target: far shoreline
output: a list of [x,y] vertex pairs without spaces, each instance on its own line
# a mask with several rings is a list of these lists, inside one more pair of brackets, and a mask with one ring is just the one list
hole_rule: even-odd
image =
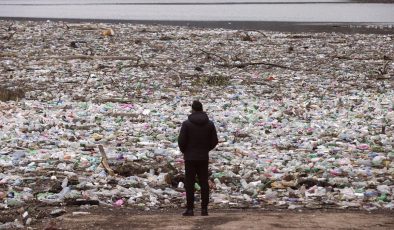
[[101,19],[56,18],[40,18],[18,17],[0,17],[0,20],[9,21],[47,21],[47,20],[59,22],[80,23],[110,23],[114,24],[127,23],[153,25],[160,25],[183,26],[195,28],[218,28],[240,30],[262,30],[280,32],[303,33],[303,32],[316,33],[326,32],[329,33],[333,32],[351,34],[359,33],[364,34],[394,34],[394,23],[361,23],[337,22],[333,23],[315,22],[308,22],[264,21],[176,21],[154,20],[135,20]]

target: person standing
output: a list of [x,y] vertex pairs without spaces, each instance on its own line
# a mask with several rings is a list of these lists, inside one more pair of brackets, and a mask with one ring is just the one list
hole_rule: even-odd
[[208,216],[209,190],[208,177],[208,173],[209,151],[215,148],[218,143],[218,139],[216,129],[214,123],[210,121],[207,115],[203,110],[201,102],[197,101],[193,101],[192,106],[192,113],[189,115],[187,120],[183,122],[178,139],[178,145],[184,157],[185,167],[185,183],[187,207],[186,211],[181,215],[186,216],[194,216],[194,204],[195,180],[197,175],[201,190],[201,216]]

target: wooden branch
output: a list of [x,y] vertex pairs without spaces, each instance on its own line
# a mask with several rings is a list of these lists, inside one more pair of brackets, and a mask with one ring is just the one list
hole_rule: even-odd
[[266,34],[261,31],[257,30],[248,30],[246,31],[252,32],[256,32],[262,35],[264,36],[262,37],[268,37]]
[[228,63],[228,60],[216,54],[206,51],[202,49],[199,49],[200,51],[209,55],[211,55],[217,57],[227,63]]
[[116,98],[112,97],[110,98],[98,98],[94,99],[94,102],[103,103],[111,102],[112,103],[131,103],[135,101],[135,98]]
[[19,56],[15,53],[7,52],[0,52],[0,58],[4,58],[2,57],[7,58],[13,57],[17,57]]
[[87,84],[89,80],[91,75],[89,74],[87,78],[84,83],[86,85]]
[[[98,60],[96,59],[105,60],[136,60],[136,58],[135,57],[121,56],[98,56],[80,55],[73,55],[69,56],[50,56],[45,58],[52,59],[56,59],[71,60],[75,59],[92,60]],[[43,57],[39,57],[38,59],[43,59]]]
[[138,118],[140,115],[136,113],[119,112],[118,112],[109,112],[105,114],[108,116],[121,117],[125,117]]
[[106,154],[102,145],[98,145],[98,147],[100,151],[102,158],[101,163],[105,169],[109,174],[111,176],[115,176],[115,173],[114,172],[110,167],[108,163],[108,159]]
[[251,65],[264,65],[271,66],[279,68],[288,69],[296,71],[298,70],[287,66],[283,66],[283,65],[265,62],[255,62],[237,63],[239,64],[233,63],[229,63],[229,60],[228,60],[224,58],[219,55],[206,51],[202,49],[197,49],[204,53],[217,57],[226,63],[222,64],[217,64],[218,66],[234,68],[244,68]]
[[387,74],[388,72],[388,65],[390,62],[391,61],[387,61],[384,65],[382,71],[381,72],[382,76],[383,74]]
[[65,25],[68,31],[70,28],[65,22],[64,23],[63,21],[63,25]]
[[353,57],[341,55],[332,55],[331,58],[333,59],[338,58],[336,59],[348,60],[352,60],[365,61],[369,61],[373,60],[378,61],[383,59],[384,60],[390,60],[389,56],[388,58],[387,56],[386,59],[378,57]]
[[8,27],[8,31],[11,31],[12,29],[12,25],[13,27],[14,23],[11,23]]
[[16,30],[15,32],[9,34],[8,36],[4,37],[5,40],[9,40],[16,34]]
[[102,29],[104,28],[100,28],[97,26],[91,25],[87,23],[70,23],[66,26],[70,29],[87,30],[97,30]]
[[[50,59],[70,60],[80,59],[83,60],[131,60],[136,61],[137,59],[136,57],[122,56],[100,56],[80,55],[70,55],[68,56],[33,56],[23,57],[31,60]],[[8,58],[12,57],[23,58],[18,55],[14,53],[0,53],[0,58]]]
[[299,69],[294,69],[294,68],[278,64],[271,63],[265,62],[249,62],[247,63],[238,63],[230,64],[220,64],[218,65],[223,67],[238,68],[244,68],[248,66],[255,65],[263,65],[276,67],[286,69],[288,69],[296,71]]

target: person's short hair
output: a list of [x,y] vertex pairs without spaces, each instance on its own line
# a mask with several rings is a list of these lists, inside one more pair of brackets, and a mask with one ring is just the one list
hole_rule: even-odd
[[196,111],[197,112],[203,111],[203,107],[202,103],[197,100],[195,100],[194,102],[193,100],[192,106],[192,110]]

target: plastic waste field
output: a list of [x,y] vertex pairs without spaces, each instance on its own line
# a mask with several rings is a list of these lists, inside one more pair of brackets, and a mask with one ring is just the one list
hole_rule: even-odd
[[[268,206],[284,209],[325,208],[346,208],[368,210],[393,209],[394,143],[394,46],[393,35],[321,33],[288,33],[194,28],[151,25],[0,21],[0,210],[10,210],[32,204],[63,206],[68,205],[103,205],[133,207],[147,210],[152,209],[182,207],[185,201],[183,159],[177,145],[177,138],[181,123],[188,117],[192,100],[199,99],[216,126],[220,141],[218,147],[210,153],[211,208],[263,208]],[[103,146],[112,174],[103,166],[98,144]],[[197,198],[199,186],[196,182]]]

